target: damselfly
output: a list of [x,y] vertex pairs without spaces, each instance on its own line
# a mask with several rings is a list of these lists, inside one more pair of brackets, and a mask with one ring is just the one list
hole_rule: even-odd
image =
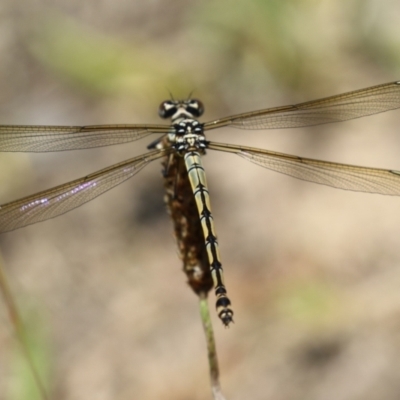
[[263,167],[301,179],[342,189],[390,195],[400,195],[400,171],[362,167],[306,158],[238,145],[217,143],[206,139],[205,134],[217,128],[228,127],[243,129],[269,129],[303,127],[347,120],[395,109],[400,107],[400,81],[397,81],[304,103],[261,110],[232,116],[204,123],[198,121],[204,110],[202,102],[195,99],[163,101],[159,109],[159,117],[172,120],[170,124],[158,125],[44,126],[0,126],[0,151],[19,152],[44,152],[83,149],[131,142],[153,134],[161,135],[148,146],[149,152],[101,170],[76,180],[0,206],[0,232],[9,231],[52,218],[67,212],[91,200],[133,176],[152,161],[162,158],[167,205],[174,224],[175,234],[183,264],[191,287],[199,295],[206,295],[214,286],[218,314],[224,325],[229,325],[233,320],[233,313],[223,279],[223,274],[205,174],[200,158],[208,150],[216,150],[235,154]]

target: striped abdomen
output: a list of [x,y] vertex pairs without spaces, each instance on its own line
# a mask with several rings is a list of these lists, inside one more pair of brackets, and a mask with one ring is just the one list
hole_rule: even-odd
[[222,265],[220,261],[219,251],[212,214],[211,213],[210,199],[207,185],[205,172],[202,166],[201,159],[199,153],[194,151],[188,151],[184,157],[185,164],[195,200],[205,241],[205,245],[217,299],[216,304],[217,312],[219,317],[226,326],[233,321],[233,312],[230,308],[230,303],[224,283]]

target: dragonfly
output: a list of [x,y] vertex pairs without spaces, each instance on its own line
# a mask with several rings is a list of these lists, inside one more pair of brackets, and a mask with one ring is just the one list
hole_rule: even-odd
[[300,179],[341,189],[389,195],[400,195],[400,171],[357,166],[301,157],[252,147],[214,142],[207,139],[206,134],[211,136],[217,128],[228,127],[242,129],[271,129],[304,127],[348,120],[400,108],[400,80],[299,104],[270,108],[235,115],[203,123],[198,120],[205,110],[201,100],[190,98],[183,100],[167,100],[161,103],[158,113],[161,118],[171,120],[168,124],[66,126],[0,125],[0,152],[45,152],[84,149],[125,143],[141,139],[150,135],[159,135],[148,146],[148,152],[72,181],[0,206],[0,233],[10,231],[58,216],[76,208],[136,175],[140,170],[153,161],[162,159],[166,204],[172,220],[181,260],[190,286],[198,296],[206,295],[214,288],[217,314],[226,327],[233,321],[233,309],[224,283],[222,266],[206,177],[201,158],[208,151],[218,151],[235,154],[262,167]]

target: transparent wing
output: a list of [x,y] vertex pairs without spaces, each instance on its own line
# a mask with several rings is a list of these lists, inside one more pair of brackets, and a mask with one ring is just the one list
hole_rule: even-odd
[[214,129],[219,127],[228,126],[243,129],[264,129],[301,127],[343,121],[395,109],[400,107],[400,81],[397,81],[329,97],[317,100],[286,106],[272,108],[241,114],[212,121],[205,124],[203,129]]
[[266,168],[300,179],[337,188],[348,190],[389,195],[400,195],[400,171],[363,167],[311,159],[243,146],[239,146],[227,144],[212,143],[209,144],[209,149],[234,153],[254,163]]
[[109,125],[87,126],[46,126],[24,125],[0,125],[0,151],[19,152],[44,152],[80,149],[98,147],[124,143],[137,140],[147,136],[153,133],[167,133],[170,129],[169,125]]
[[166,151],[160,150],[156,150],[106,168],[84,177],[12,202],[0,206],[0,233],[6,232],[55,217],[74,209],[116,186],[133,176],[149,163],[154,160],[164,156]]

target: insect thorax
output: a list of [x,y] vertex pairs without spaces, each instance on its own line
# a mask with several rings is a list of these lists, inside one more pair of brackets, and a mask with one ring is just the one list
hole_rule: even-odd
[[195,119],[189,118],[184,118],[177,122],[172,125],[172,131],[168,135],[168,139],[171,145],[178,153],[182,153],[188,151],[199,151],[203,153],[207,147],[208,143],[205,138],[203,131],[203,125]]

